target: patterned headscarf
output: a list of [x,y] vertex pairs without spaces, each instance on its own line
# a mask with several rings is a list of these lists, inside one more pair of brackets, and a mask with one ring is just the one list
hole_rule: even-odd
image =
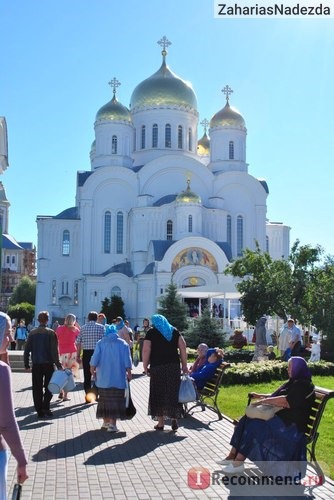
[[167,341],[171,341],[174,329],[174,328],[163,315],[157,314],[156,314],[152,316],[151,321],[152,325],[162,334]]
[[111,325],[108,325],[105,332],[105,336],[117,335],[118,337],[117,331],[117,327],[113,324],[109,324]]

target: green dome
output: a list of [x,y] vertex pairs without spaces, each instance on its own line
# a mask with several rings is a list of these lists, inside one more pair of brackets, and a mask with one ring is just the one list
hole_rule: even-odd
[[138,108],[149,107],[157,107],[182,106],[197,110],[197,99],[191,84],[183,80],[170,70],[165,61],[165,56],[163,62],[159,70],[150,77],[139,84],[132,93],[130,104],[130,108],[132,111]]
[[202,156],[211,154],[210,153],[210,141],[206,133],[207,132],[205,132],[201,139],[198,140],[197,151],[198,154]]
[[187,183],[188,185],[186,189],[187,190],[182,191],[176,198],[176,202],[183,203],[201,203],[201,197],[190,190],[190,182],[188,179]]
[[224,108],[215,114],[212,118],[210,122],[210,128],[217,127],[226,127],[245,128],[245,122],[241,114],[234,108],[230,106],[228,100]]
[[115,94],[110,102],[106,104],[100,108],[96,115],[96,121],[101,120],[121,121],[125,121],[131,123],[131,116],[129,110],[116,99]]

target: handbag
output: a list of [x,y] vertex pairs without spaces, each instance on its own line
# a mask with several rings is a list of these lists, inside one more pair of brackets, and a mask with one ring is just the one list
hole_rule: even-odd
[[130,390],[130,385],[127,381],[126,393],[125,394],[126,400],[126,404],[125,419],[127,420],[131,420],[136,414],[136,409],[132,400]]
[[197,399],[197,392],[192,378],[187,374],[183,375],[182,375],[180,384],[179,393],[179,397],[178,399],[179,403],[186,403],[194,401]]
[[280,407],[271,405],[259,404],[258,405],[254,404],[251,404],[246,407],[246,409],[245,413],[248,418],[252,418],[253,420],[255,418],[267,421],[274,417],[277,412],[283,409]]

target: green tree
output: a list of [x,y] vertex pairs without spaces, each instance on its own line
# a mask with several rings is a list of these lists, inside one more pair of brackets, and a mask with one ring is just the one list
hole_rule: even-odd
[[188,315],[188,311],[187,306],[183,303],[181,298],[177,292],[177,287],[172,281],[168,286],[165,295],[161,297],[159,301],[160,305],[158,309],[158,313],[164,315],[168,320],[170,324],[171,324],[181,332],[184,332],[188,327],[188,323],[187,319]]
[[254,325],[259,317],[265,314],[276,314],[285,318],[289,311],[288,308],[291,299],[289,295],[291,288],[291,269],[288,262],[284,260],[280,260],[274,261],[268,253],[263,253],[257,245],[256,251],[252,251],[247,248],[244,252],[243,257],[235,261],[228,266],[225,273],[243,279],[236,286],[237,290],[242,294],[240,301],[242,306],[242,310],[246,321]]
[[10,305],[13,305],[23,303],[27,303],[35,305],[36,289],[36,281],[27,276],[23,276],[19,284],[14,288],[13,293],[9,301]]
[[308,288],[306,299],[308,307],[311,312],[310,317],[310,323],[314,325],[323,335],[323,342],[322,351],[334,352],[334,261],[333,257],[327,256],[323,265],[313,271],[313,276]]
[[11,319],[16,319],[19,321],[18,322],[22,319],[26,320],[25,321],[26,326],[27,325],[32,322],[35,312],[35,306],[31,304],[26,302],[21,302],[23,303],[13,305],[9,305],[7,312]]
[[188,330],[185,334],[185,339],[188,347],[196,348],[201,343],[206,343],[210,347],[222,347],[224,343],[224,335],[220,329],[219,322],[215,319],[211,317],[210,308],[204,308],[200,317],[196,318],[192,327],[191,325]]
[[311,320],[314,311],[309,299],[309,288],[319,267],[322,250],[320,246],[311,247],[310,245],[299,246],[298,239],[293,246],[288,260],[273,260],[268,253],[261,252],[258,245],[255,251],[246,249],[243,256],[228,266],[226,273],[243,279],[235,286],[242,295],[241,302],[245,320],[254,325],[257,319],[264,314],[277,315],[285,319],[289,315],[306,324]]
[[106,297],[102,302],[101,305],[101,312],[105,314],[107,319],[107,323],[109,323],[118,316],[120,316],[124,319],[126,318],[124,308],[124,303],[121,297],[117,296],[118,295],[113,295],[110,299]]

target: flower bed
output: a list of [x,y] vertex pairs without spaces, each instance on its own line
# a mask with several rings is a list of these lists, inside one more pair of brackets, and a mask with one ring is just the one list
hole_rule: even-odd
[[[243,384],[245,385],[266,382],[270,382],[274,380],[287,380],[287,362],[277,361],[264,361],[266,362],[242,363],[237,363],[226,369],[221,384],[226,386],[231,385]],[[309,363],[309,367],[313,375],[320,375],[327,376],[334,375],[334,363],[322,361],[314,363]]]

